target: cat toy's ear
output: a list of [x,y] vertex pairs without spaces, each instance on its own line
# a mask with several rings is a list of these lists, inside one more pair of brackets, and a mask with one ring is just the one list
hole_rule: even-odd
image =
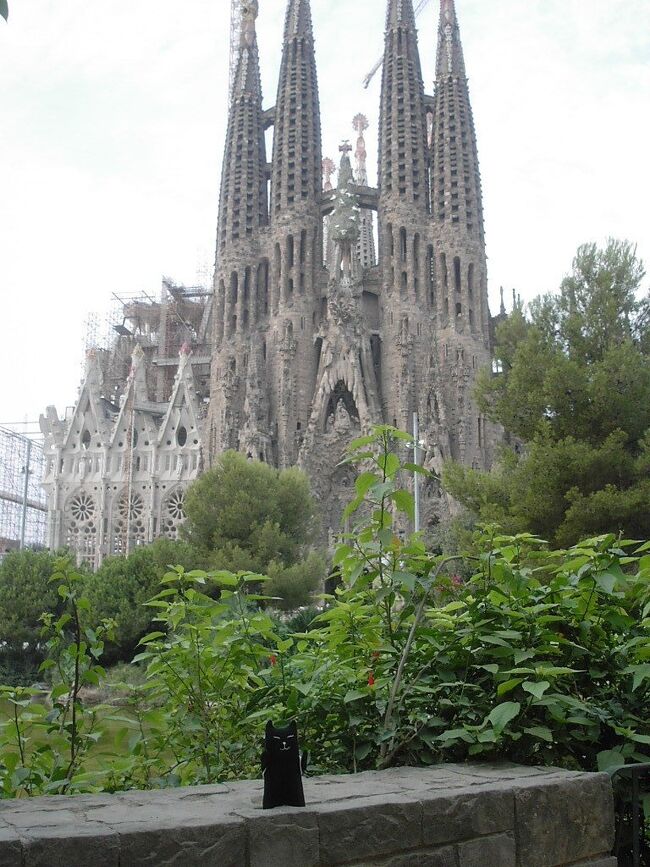
[[270,734],[273,731],[274,727],[273,723],[270,719],[269,721],[267,721],[265,732],[266,730],[266,734]]
[[297,735],[297,724],[296,720],[293,720],[290,724],[290,731],[295,734]]

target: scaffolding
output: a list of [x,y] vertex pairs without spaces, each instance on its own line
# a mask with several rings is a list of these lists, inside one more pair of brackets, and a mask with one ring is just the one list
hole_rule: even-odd
[[42,485],[44,473],[44,456],[42,444],[33,438],[0,426],[0,559],[10,550],[45,547],[47,526],[47,504]]

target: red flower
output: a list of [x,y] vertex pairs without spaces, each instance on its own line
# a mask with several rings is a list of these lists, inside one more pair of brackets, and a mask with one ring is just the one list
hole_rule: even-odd
[[375,685],[375,680],[373,672],[370,672],[368,678],[368,685],[371,686],[371,687]]
[[269,661],[272,667],[277,665],[277,657],[274,653],[269,656]]
[[380,656],[380,652],[378,651],[374,651],[372,654],[373,659],[378,659]]

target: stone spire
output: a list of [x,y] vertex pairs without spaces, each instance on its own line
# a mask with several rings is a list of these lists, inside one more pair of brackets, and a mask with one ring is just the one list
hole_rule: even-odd
[[462,78],[466,77],[464,60],[454,0],[441,0],[441,13],[439,29],[439,43],[437,59],[437,70],[436,74],[438,79],[450,74]]
[[[363,268],[373,267],[376,261],[373,222],[373,215],[371,211],[364,209],[361,213],[360,233],[357,251],[357,257]],[[357,114],[353,120],[353,127],[358,135],[355,156],[356,163],[355,174],[355,182],[361,186],[368,186],[367,159],[367,153],[364,133],[369,125],[367,118],[362,114]]]
[[302,204],[316,205],[321,193],[321,133],[319,100],[310,5],[309,0],[288,0],[285,23],[284,44],[276,104],[272,174],[272,199],[271,210],[273,219]]
[[257,0],[243,0],[242,34],[233,86],[222,173],[217,251],[222,254],[228,246],[251,236],[258,228],[268,223],[266,185],[266,155],[258,49],[255,27],[257,12]]
[[379,185],[382,204],[399,201],[410,209],[427,210],[426,123],[424,105],[424,93],[412,0],[388,0],[381,97],[379,141]]
[[449,224],[483,244],[484,238],[482,198],[476,139],[458,22],[453,0],[442,0],[438,36],[433,134],[432,132],[432,212],[436,222]]

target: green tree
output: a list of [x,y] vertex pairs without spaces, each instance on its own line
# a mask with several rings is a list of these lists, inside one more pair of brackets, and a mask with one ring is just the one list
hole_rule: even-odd
[[60,607],[60,600],[55,587],[49,582],[55,570],[56,558],[49,553],[25,550],[8,553],[0,563],[0,667],[4,668],[2,680],[10,680],[22,670],[26,675],[32,673],[42,659],[41,616],[44,612],[56,613]]
[[272,585],[285,600],[285,604],[302,604],[308,600],[309,593],[324,576],[323,558],[309,557],[309,551],[315,540],[317,527],[315,505],[306,475],[297,469],[277,470],[262,462],[250,461],[237,452],[230,451],[223,454],[214,466],[189,488],[185,501],[187,520],[183,533],[190,545],[206,559],[212,568],[269,574],[273,579]]
[[449,464],[444,471],[445,484],[454,497],[483,520],[498,521],[511,532],[529,530],[566,545],[585,535],[616,530],[640,538],[650,534],[650,296],[639,298],[645,271],[631,243],[611,240],[602,249],[591,243],[578,248],[571,273],[562,283],[559,294],[542,296],[531,304],[529,320],[518,310],[496,330],[496,351],[500,374],[483,371],[476,389],[480,409],[505,429],[508,444],[494,470],[488,474]]
[[159,539],[147,547],[137,548],[127,557],[112,556],[105,559],[96,573],[87,578],[85,592],[90,604],[92,623],[97,624],[109,619],[115,622],[113,641],[107,643],[104,656],[106,661],[112,662],[118,659],[130,662],[141,637],[150,630],[155,611],[144,604],[158,593],[161,578],[172,564],[178,564],[189,570],[199,566],[203,563],[188,544],[167,539]]

